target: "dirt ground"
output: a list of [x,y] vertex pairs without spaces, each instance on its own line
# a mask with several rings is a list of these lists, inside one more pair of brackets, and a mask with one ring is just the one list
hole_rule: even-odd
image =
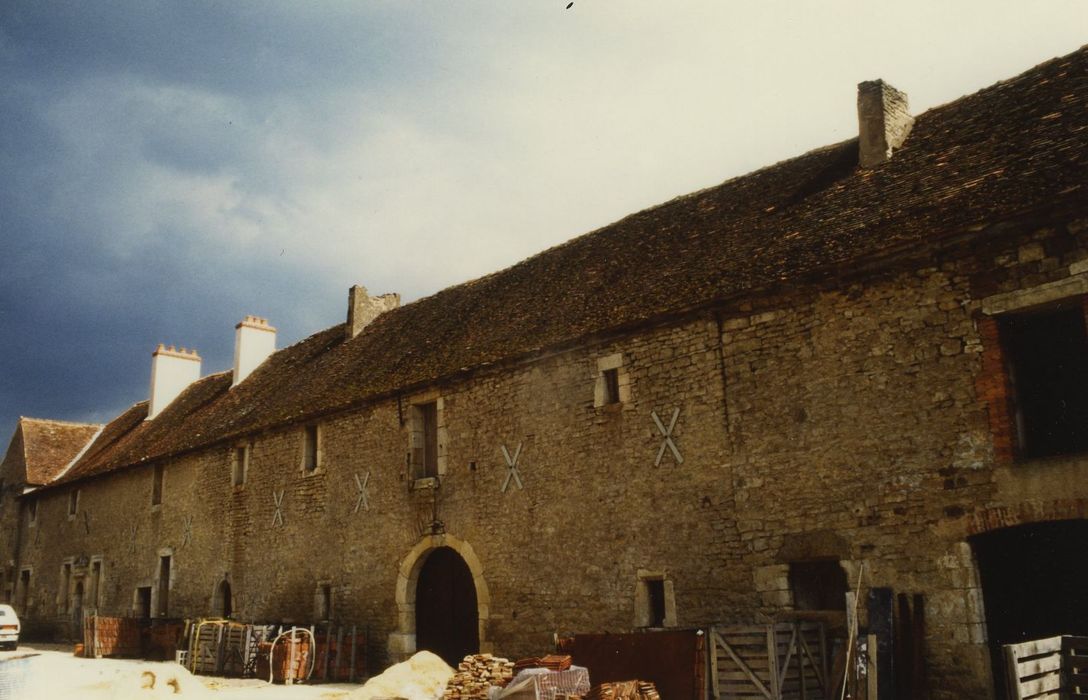
[[20,645],[17,651],[0,651],[0,700],[50,700],[68,698],[95,700],[120,700],[126,698],[153,698],[179,695],[183,698],[212,698],[219,700],[343,700],[351,692],[362,686],[355,684],[334,684],[281,686],[256,679],[232,679],[193,675],[176,663],[121,659],[86,659],[73,656],[71,645],[60,645],[31,643]]

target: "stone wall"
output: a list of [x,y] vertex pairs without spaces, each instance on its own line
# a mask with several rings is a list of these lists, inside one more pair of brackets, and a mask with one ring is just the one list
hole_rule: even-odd
[[[629,630],[644,620],[642,578],[661,576],[668,582],[670,621],[682,626],[744,621],[790,609],[789,562],[826,557],[841,561],[851,583],[925,595],[927,658],[934,697],[986,697],[990,687],[984,611],[968,536],[995,527],[1060,517],[1084,517],[1088,493],[1088,460],[1074,457],[1027,464],[1010,460],[994,430],[993,372],[985,306],[993,297],[1065,279],[1088,257],[1083,223],[955,249],[898,270],[766,297],[622,337],[505,366],[319,420],[321,464],[313,473],[303,468],[303,426],[252,436],[246,484],[231,486],[234,444],[168,461],[164,478],[164,503],[152,508],[150,464],[81,484],[80,514],[69,520],[65,488],[44,492],[36,527],[23,529],[23,562],[34,567],[36,616],[61,616],[59,573],[64,562],[102,558],[105,574],[99,607],[109,615],[132,612],[136,586],[153,586],[160,556],[172,555],[170,615],[210,615],[217,584],[230,580],[236,616],[245,619],[310,622],[319,586],[331,587],[333,617],[367,626],[375,666],[414,649],[414,578],[431,547],[452,545],[468,563],[478,590],[483,647],[515,658],[549,649],[553,633]],[[412,481],[409,468],[412,405],[439,400],[440,479]],[[619,367],[620,403],[601,402],[600,371]]]

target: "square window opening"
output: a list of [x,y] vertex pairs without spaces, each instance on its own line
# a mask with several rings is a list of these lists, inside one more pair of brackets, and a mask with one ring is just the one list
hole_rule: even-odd
[[788,577],[795,610],[822,611],[846,611],[846,603],[847,581],[845,572],[837,560],[818,560],[790,563]]
[[1016,435],[1017,455],[1022,458],[1041,458],[1088,451],[1088,383],[1088,336],[1085,307],[1079,298],[1075,302],[1039,311],[1003,315],[999,319],[999,333],[1006,356],[1006,367],[1012,391],[1011,402]]

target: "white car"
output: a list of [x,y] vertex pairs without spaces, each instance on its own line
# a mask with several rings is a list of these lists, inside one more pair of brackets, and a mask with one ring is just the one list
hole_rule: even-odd
[[11,605],[5,604],[0,604],[0,648],[16,649],[18,645],[18,641],[21,625],[18,617]]

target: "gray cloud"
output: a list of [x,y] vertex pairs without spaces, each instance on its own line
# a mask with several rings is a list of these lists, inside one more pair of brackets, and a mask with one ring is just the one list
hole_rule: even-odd
[[150,352],[158,341],[198,347],[210,372],[230,366],[233,324],[248,312],[268,316],[280,330],[281,346],[343,319],[348,285],[364,282],[374,292],[400,291],[407,301],[495,269],[635,210],[853,134],[855,82],[881,76],[909,91],[916,112],[1078,47],[1087,10],[1079,0],[1053,0],[1028,13],[1019,2],[919,3],[908,14],[873,8],[870,3],[580,1],[568,12],[564,2],[140,2],[6,2],[0,9],[0,289],[0,430],[9,430],[18,414],[101,421],[146,395]]

